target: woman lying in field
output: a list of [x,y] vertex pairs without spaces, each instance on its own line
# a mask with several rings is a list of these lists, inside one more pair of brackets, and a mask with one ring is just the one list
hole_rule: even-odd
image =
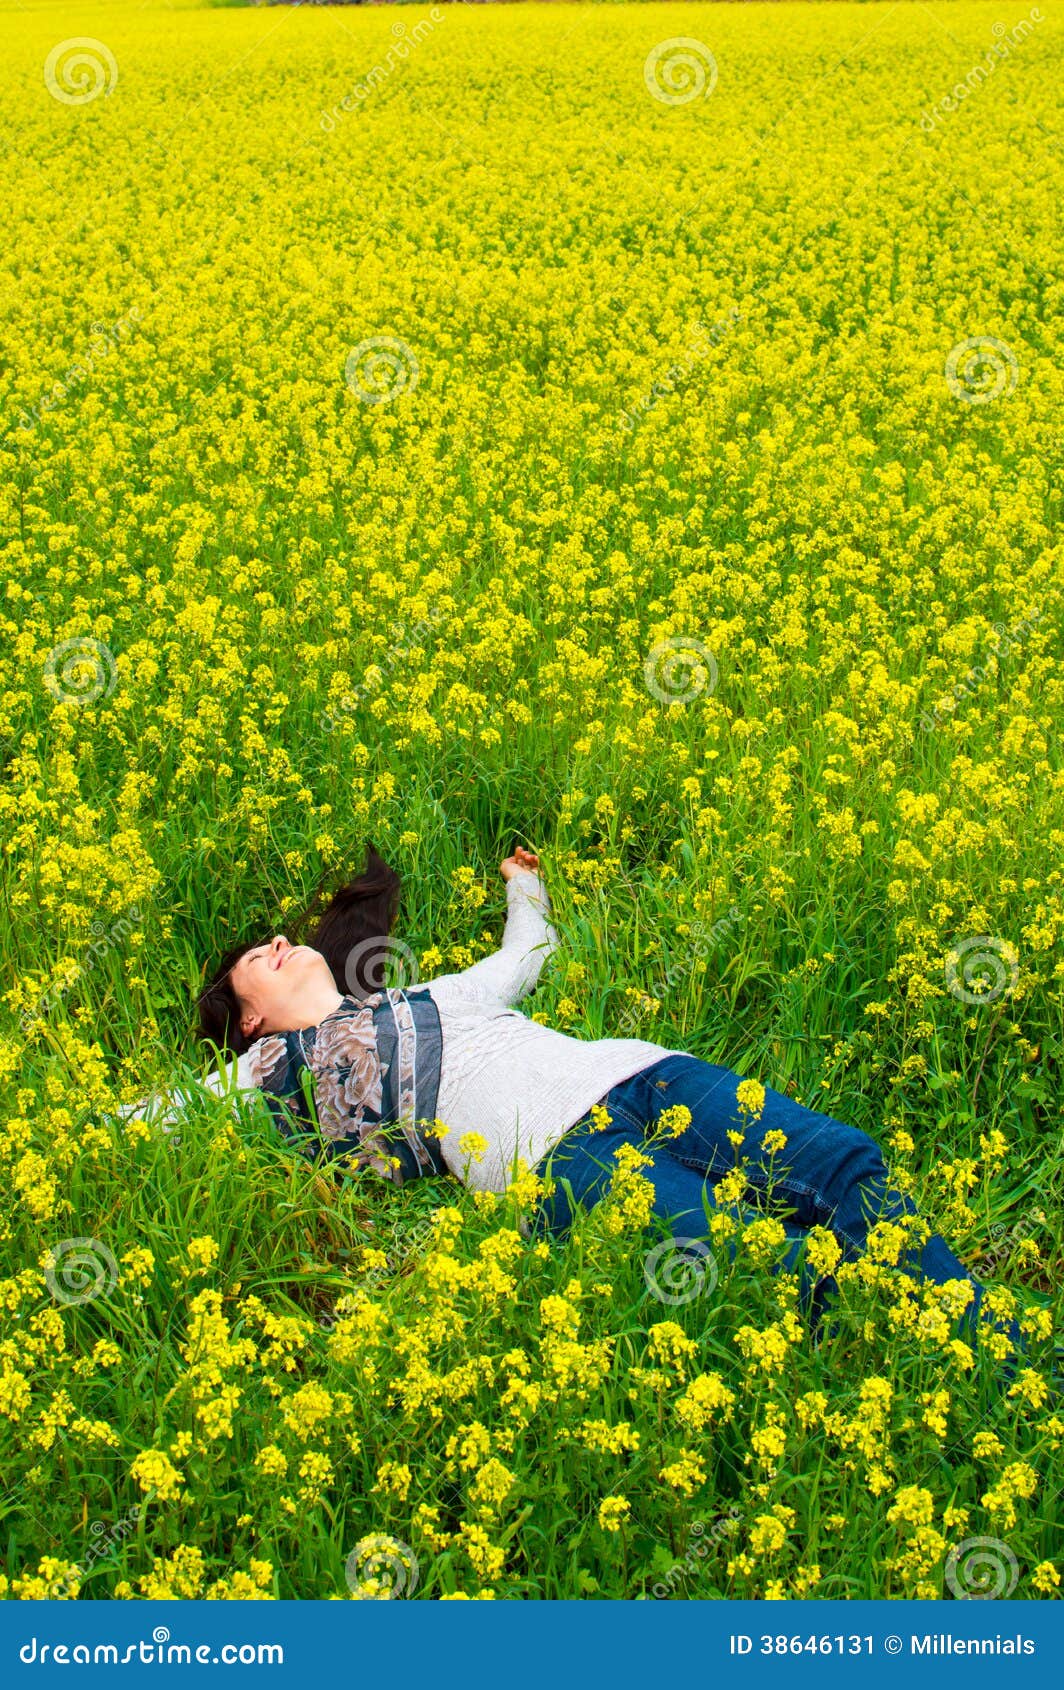
[[[739,1221],[753,1218],[750,1203],[766,1192],[785,1207],[789,1247],[778,1268],[799,1270],[803,1307],[814,1332],[836,1288],[832,1275],[813,1273],[803,1248],[811,1226],[830,1227],[849,1261],[865,1250],[870,1224],[917,1215],[913,1201],[891,1188],[881,1148],[866,1133],[683,1051],[635,1038],[579,1040],[537,1023],[512,1007],[531,989],[557,940],[536,855],[519,848],[501,864],[509,907],[501,948],[470,968],[407,988],[377,989],[398,907],[400,879],[371,848],[365,872],[335,895],[304,946],[281,935],[228,952],[200,1000],[201,1033],[237,1063],[237,1085],[262,1088],[279,1131],[306,1156],[370,1169],[397,1182],[450,1172],[470,1188],[504,1192],[521,1159],[547,1183],[533,1219],[534,1230],[564,1234],[573,1223],[573,1202],[590,1207],[606,1192],[620,1147],[633,1145],[651,1161],[641,1170],[654,1189],[653,1210],[682,1248],[706,1240],[718,1183],[745,1157],[745,1192],[720,1204]],[[968,1338],[977,1330],[984,1290],[943,1241],[920,1222],[898,1261],[916,1280],[961,1281],[957,1319]],[[487,1144],[479,1160],[459,1148],[468,1132]],[[1019,1328],[1012,1321],[1001,1327],[1015,1349],[1023,1346]]]

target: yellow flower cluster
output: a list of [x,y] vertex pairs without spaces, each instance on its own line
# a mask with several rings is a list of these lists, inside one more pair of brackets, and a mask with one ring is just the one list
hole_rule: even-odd
[[[735,1505],[741,1529],[704,1539],[689,1586],[742,1597],[938,1595],[958,1535],[1010,1537],[1028,1596],[1060,1594],[1046,1499],[1064,1486],[1064,1427],[1051,1389],[1063,1263],[1052,1215],[1025,1194],[1055,1191],[1064,952],[1064,775],[1059,766],[1064,557],[1049,450],[1064,406],[1064,369],[1053,355],[1064,172],[1054,100],[1064,66],[1064,20],[1041,7],[1003,28],[991,0],[954,0],[945,31],[919,7],[456,6],[261,8],[59,1],[13,14],[0,79],[21,126],[0,183],[6,242],[0,567],[0,1080],[0,1463],[11,1488],[4,1597],[347,1597],[336,1546],[393,1538],[430,1600],[641,1595],[695,1529]],[[705,1188],[712,1255],[685,1279],[649,1269],[655,1169],[636,1143],[621,1144],[606,1195],[563,1242],[525,1236],[543,1182],[519,1165],[505,1194],[425,1180],[406,1190],[305,1164],[246,1099],[237,1112],[196,1088],[188,1015],[205,970],[231,942],[286,929],[319,882],[358,868],[370,838],[404,875],[401,938],[422,979],[468,967],[497,947],[505,905],[495,866],[519,828],[542,854],[562,943],[538,984],[534,1017],[580,1036],[641,1036],[727,1064],[728,1145]],[[780,1181],[794,1138],[765,1121],[769,1087],[867,1129],[891,1156],[894,1181],[992,1286],[987,1311],[1019,1321],[1028,1343],[992,1432],[984,1408],[1008,1335],[955,1333],[970,1285],[919,1286],[896,1271],[921,1226],[881,1220],[857,1263],[827,1225],[808,1234],[808,1267],[838,1281],[837,1331],[809,1346],[776,1212],[746,1211],[754,1159]],[[697,1110],[664,1106],[654,1160],[697,1144]],[[189,1110],[176,1123],[118,1109],[188,1080]],[[696,42],[703,82],[690,99],[667,48]],[[993,209],[993,239],[957,239],[971,197]],[[459,1136],[470,1170],[486,1165],[487,1131]]]

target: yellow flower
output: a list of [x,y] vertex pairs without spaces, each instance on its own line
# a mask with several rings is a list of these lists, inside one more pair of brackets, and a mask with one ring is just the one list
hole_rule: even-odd
[[796,1518],[794,1510],[782,1505],[776,1504],[771,1513],[764,1513],[756,1516],[750,1531],[750,1549],[755,1556],[765,1558],[778,1554],[785,1544],[788,1529],[793,1526]]
[[981,1500],[984,1507],[992,1517],[1000,1516],[1000,1524],[1007,1530],[1014,1528],[1018,1518],[1016,1500],[1029,1500],[1034,1494],[1038,1481],[1037,1474],[1027,1462],[1017,1461],[1006,1466],[997,1484],[983,1493]]
[[176,1500],[182,1493],[182,1477],[162,1451],[148,1450],[140,1453],[131,1464],[130,1471],[132,1477],[145,1493],[152,1492],[162,1501]]
[[1015,1381],[1005,1394],[1010,1398],[1021,1398],[1036,1408],[1041,1407],[1049,1398],[1049,1387],[1044,1377],[1032,1368],[1027,1367],[1021,1369]]
[[752,1259],[761,1266],[767,1265],[774,1260],[778,1252],[787,1243],[787,1236],[782,1222],[774,1217],[766,1217],[749,1222],[743,1231],[743,1242]]
[[[333,1468],[327,1457],[322,1452],[310,1451],[303,1455],[299,1463],[298,1476],[302,1482],[297,1493],[301,1501],[311,1504],[319,1503],[324,1491],[333,1481]],[[405,1489],[398,1493],[405,1499]]]
[[696,1375],[677,1400],[674,1411],[679,1422],[692,1431],[701,1431],[710,1424],[719,1413],[727,1420],[736,1401],[735,1393],[725,1386],[720,1375],[716,1373]]
[[683,1134],[690,1125],[692,1118],[691,1110],[686,1105],[678,1103],[667,1107],[660,1112],[656,1122],[654,1136],[664,1139],[677,1138]]
[[470,1159],[476,1163],[480,1163],[488,1148],[488,1140],[480,1133],[473,1131],[467,1131],[458,1138],[457,1147],[462,1156]]
[[951,1401],[949,1392],[943,1388],[937,1391],[922,1393],[922,1401],[924,1405],[923,1424],[929,1428],[940,1441],[945,1439],[947,1427],[947,1419]]
[[634,1451],[640,1449],[641,1439],[640,1431],[634,1425],[623,1421],[612,1425],[602,1420],[585,1420],[578,1428],[578,1440],[589,1449],[605,1453],[622,1454],[629,1450]]
[[736,1094],[737,1102],[742,1113],[755,1120],[763,1110],[767,1090],[761,1082],[751,1079],[744,1079],[739,1082]]
[[835,1272],[842,1255],[841,1247],[836,1236],[826,1228],[817,1225],[810,1228],[806,1235],[806,1256],[811,1267],[819,1276],[830,1276]]
[[663,1321],[651,1325],[648,1330],[648,1352],[651,1358],[672,1368],[680,1381],[684,1378],[684,1361],[698,1352],[697,1342],[686,1335],[682,1327],[674,1321]]
[[571,1336],[575,1336],[580,1324],[580,1311],[566,1298],[552,1294],[540,1299],[539,1307],[540,1321],[546,1331]]
[[75,1600],[80,1594],[82,1574],[77,1563],[67,1563],[56,1557],[46,1556],[39,1560],[36,1574],[16,1576],[11,1580],[11,1592],[15,1597],[25,1600]]
[[463,1522],[456,1536],[456,1540],[463,1547],[473,1569],[482,1578],[499,1578],[505,1565],[505,1550],[500,1546],[492,1544],[484,1528],[478,1524]]
[[899,1489],[894,1502],[887,1512],[888,1523],[909,1524],[917,1526],[929,1526],[934,1517],[934,1501],[930,1492],[918,1486],[907,1486]]
[[661,1468],[660,1475],[663,1482],[689,1499],[706,1480],[706,1468],[704,1462],[692,1451],[683,1449],[675,1461],[668,1463]]
[[603,1530],[612,1533],[618,1532],[631,1515],[630,1501],[622,1496],[612,1496],[603,1499],[600,1503],[598,1514],[598,1523]]
[[493,1457],[477,1470],[469,1487],[469,1494],[472,1501],[496,1511],[502,1504],[515,1483],[515,1475],[504,1466],[498,1459]]
[[149,1284],[154,1270],[154,1256],[150,1250],[142,1247],[136,1247],[124,1253],[120,1259],[126,1270],[122,1275],[123,1283],[127,1278],[142,1286]]
[[191,1267],[190,1272],[207,1271],[218,1259],[219,1247],[216,1241],[208,1234],[190,1240],[187,1246],[187,1253]]
[[376,1481],[372,1489],[395,1495],[402,1501],[406,1499],[413,1476],[409,1464],[386,1460],[377,1467]]

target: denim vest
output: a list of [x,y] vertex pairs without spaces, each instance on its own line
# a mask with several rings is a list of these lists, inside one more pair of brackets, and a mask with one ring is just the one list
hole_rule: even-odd
[[369,1167],[396,1183],[447,1172],[437,1133],[431,1131],[436,1115],[442,1052],[442,1035],[438,1011],[427,987],[408,991],[390,988],[360,999],[349,996],[316,1027],[263,1037],[248,1051],[252,1078],[262,1090],[275,1123],[282,1135],[312,1161],[336,1161],[347,1167]]

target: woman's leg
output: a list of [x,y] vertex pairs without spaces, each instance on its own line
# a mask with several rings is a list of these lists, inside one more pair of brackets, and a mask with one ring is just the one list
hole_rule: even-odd
[[[774,1197],[789,1205],[800,1227],[820,1225],[830,1228],[843,1245],[843,1259],[853,1260],[865,1250],[869,1227],[877,1221],[893,1221],[919,1212],[913,1200],[892,1187],[882,1151],[868,1134],[766,1087],[763,1109],[753,1122],[740,1111],[736,1095],[741,1075],[687,1054],[670,1055],[613,1089],[603,1101],[612,1116],[615,1108],[628,1120],[653,1125],[664,1109],[680,1104],[690,1109],[691,1121],[680,1135],[660,1141],[669,1156],[692,1171],[718,1180],[744,1157],[749,1190],[763,1193],[771,1182]],[[952,1279],[966,1280],[973,1288],[973,1298],[961,1320],[971,1336],[975,1331],[985,1290],[938,1235],[931,1235],[923,1245],[911,1245],[900,1253],[898,1265],[918,1277],[941,1284]],[[773,1157],[762,1148],[765,1135],[776,1128],[785,1136],[786,1146]],[[1014,1321],[1002,1324],[1016,1349],[1022,1348],[1023,1339]],[[744,1135],[738,1148],[728,1139],[729,1130]]]
[[[622,1145],[631,1144],[651,1160],[640,1172],[653,1188],[652,1214],[664,1220],[677,1248],[654,1260],[654,1250],[648,1252],[645,1268],[648,1283],[663,1302],[687,1301],[699,1294],[712,1269],[706,1262],[714,1253],[705,1249],[708,1235],[707,1209],[728,1213],[741,1225],[756,1218],[756,1212],[744,1204],[719,1205],[712,1182],[702,1172],[669,1155],[661,1143],[647,1144],[644,1127],[625,1117],[618,1107],[611,1126],[597,1129],[590,1115],[574,1126],[535,1169],[538,1174],[554,1181],[554,1193],[539,1203],[530,1226],[534,1236],[548,1231],[563,1236],[573,1224],[573,1206],[561,1181],[567,1181],[574,1201],[589,1209],[603,1197],[616,1170],[615,1155]],[[798,1271],[800,1305],[815,1332],[832,1280],[816,1276],[805,1261],[806,1228],[786,1220],[782,1225],[790,1244],[775,1271]],[[738,1245],[733,1237],[726,1245],[728,1256],[734,1260]]]

